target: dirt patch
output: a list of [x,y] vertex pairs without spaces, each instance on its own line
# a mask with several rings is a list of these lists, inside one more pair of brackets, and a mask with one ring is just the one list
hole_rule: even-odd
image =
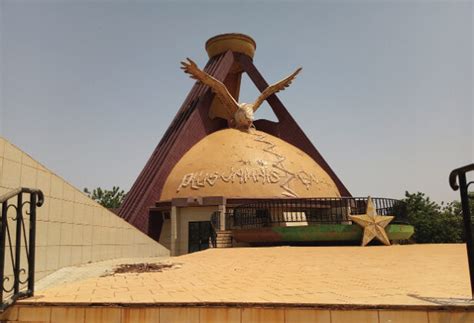
[[136,264],[123,264],[119,265],[109,272],[101,277],[108,276],[117,274],[134,273],[139,273],[156,272],[160,272],[170,269],[177,268],[181,267],[174,264],[167,264],[145,263],[138,263]]

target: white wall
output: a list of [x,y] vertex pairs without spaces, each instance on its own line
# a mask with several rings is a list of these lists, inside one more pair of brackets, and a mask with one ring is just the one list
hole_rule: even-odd
[[169,250],[171,250],[171,219],[165,219],[163,222],[159,240],[159,243]]
[[45,202],[43,206],[37,209],[36,260],[36,279],[41,278],[62,267],[116,258],[147,257],[169,255],[169,250],[153,240],[116,215],[89,198],[80,191],[0,136],[0,195],[4,194],[13,189],[20,187],[38,188],[42,190],[45,196]]

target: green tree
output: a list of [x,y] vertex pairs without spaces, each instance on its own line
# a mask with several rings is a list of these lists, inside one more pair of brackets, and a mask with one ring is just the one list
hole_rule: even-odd
[[408,220],[415,228],[414,240],[419,243],[454,243],[463,241],[462,214],[460,208],[459,202],[452,202],[445,206],[432,201],[422,192],[412,193],[406,192],[404,201]]
[[[452,211],[453,213],[462,215],[462,206],[460,201],[454,201],[447,205]],[[474,221],[474,192],[469,192],[468,194],[469,198],[470,214]]]
[[86,188],[84,188],[84,193],[86,193],[89,197],[97,202],[106,208],[115,209],[120,207],[123,201],[126,194],[124,191],[119,189],[121,188],[113,186],[112,190],[103,189],[99,187],[95,189],[91,192]]

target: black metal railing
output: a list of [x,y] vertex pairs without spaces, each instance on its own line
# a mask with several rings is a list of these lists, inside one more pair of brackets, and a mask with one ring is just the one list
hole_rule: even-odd
[[[259,228],[271,226],[285,226],[291,223],[301,223],[305,225],[326,224],[338,224],[349,223],[350,220],[349,215],[353,215],[364,214],[366,211],[368,198],[348,197],[336,198],[265,199],[242,205],[230,210],[226,213],[226,229],[242,229]],[[377,214],[384,215],[392,215],[396,217],[391,223],[408,223],[406,215],[406,211],[405,204],[401,201],[395,199],[381,198],[372,198],[377,210]],[[220,228],[220,218],[217,212],[210,217],[214,227]]]
[[[474,183],[474,181],[467,182],[466,172],[474,171],[474,164],[470,164],[453,170],[449,176],[449,182],[452,189],[455,190],[460,189],[461,203],[463,215],[464,231],[466,242],[471,286],[471,298],[474,298],[474,254],[472,222],[471,216],[472,216],[470,208],[470,200],[474,200],[474,193],[469,194],[468,189],[470,185]],[[458,185],[456,182],[458,179]]]
[[36,218],[36,207],[40,207],[44,201],[43,193],[39,190],[26,188],[18,188],[0,197],[1,216],[0,239],[0,311],[4,310],[18,299],[24,297],[32,296],[34,292],[35,250]]

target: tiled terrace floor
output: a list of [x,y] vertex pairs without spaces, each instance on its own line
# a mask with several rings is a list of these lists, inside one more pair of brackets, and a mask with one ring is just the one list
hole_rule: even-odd
[[285,247],[214,249],[169,259],[176,267],[161,272],[118,274],[112,276],[91,278],[48,288],[36,292],[35,297],[18,302],[18,304],[47,303],[163,303],[273,303],[364,305],[413,305],[417,306],[444,305],[470,305],[470,291],[465,246],[457,244],[445,245],[422,245],[355,247]]

